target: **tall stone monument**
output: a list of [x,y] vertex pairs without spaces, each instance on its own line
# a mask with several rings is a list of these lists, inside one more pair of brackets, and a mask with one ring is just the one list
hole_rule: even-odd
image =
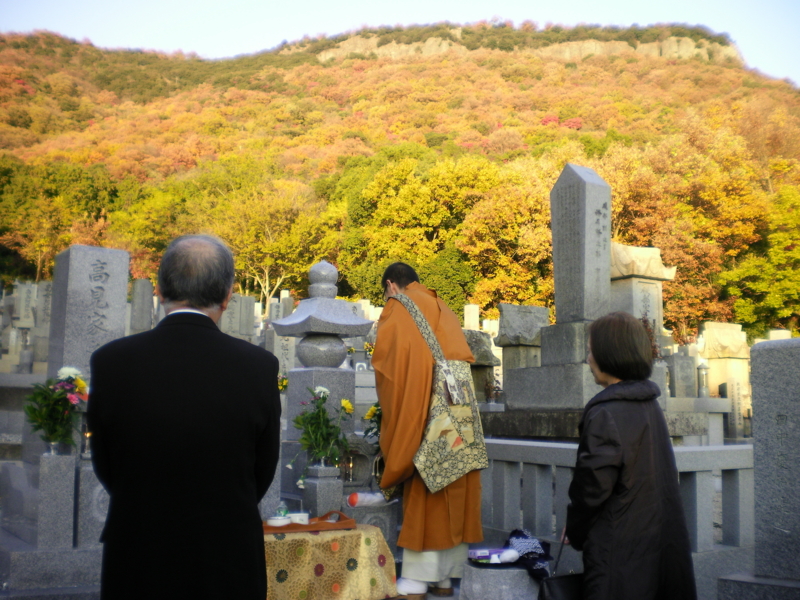
[[[91,594],[96,592],[100,574],[101,550],[99,539],[109,498],[95,477],[88,454],[80,454],[80,435],[75,452],[58,455],[43,455],[44,444],[26,422],[23,434],[22,464],[4,462],[0,476],[0,493],[3,499],[3,529],[12,535],[0,534],[0,575],[8,590],[37,597],[67,597],[78,593]],[[57,256],[53,281],[48,375],[54,377],[61,366],[72,366],[81,370],[90,383],[89,357],[100,346],[124,335],[129,257],[125,251],[83,246],[72,246]],[[37,596],[34,590],[47,588],[47,593]]]
[[507,370],[504,383],[508,405],[512,408],[580,409],[601,389],[595,383],[586,360],[589,322],[610,312],[610,232],[611,190],[608,184],[591,169],[567,163],[550,194],[555,291],[556,324],[541,329],[541,367]]
[[152,282],[147,279],[138,279],[133,282],[131,297],[130,333],[135,334],[150,330],[153,326],[154,314],[154,288]]
[[48,358],[50,329],[52,308],[52,281],[39,282],[37,293],[35,309],[35,326],[31,331],[31,338],[30,342],[33,348],[35,362],[47,362]]
[[54,377],[61,366],[72,366],[81,370],[88,380],[90,376],[89,359],[94,350],[108,342],[124,336],[129,264],[129,255],[126,251],[78,245],[74,245],[57,255],[53,281],[53,294],[51,314],[51,327],[48,362],[48,377]]
[[762,342],[752,348],[752,365],[755,503],[755,569],[753,573],[746,573],[720,578],[718,585],[718,600],[746,600],[767,598],[779,600],[800,598],[800,562],[797,557],[800,544],[800,446],[797,441],[800,430],[800,386],[797,375],[800,370],[800,339],[793,339]]

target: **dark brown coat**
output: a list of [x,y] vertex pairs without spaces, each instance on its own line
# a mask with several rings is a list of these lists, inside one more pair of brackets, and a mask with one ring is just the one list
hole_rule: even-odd
[[588,403],[579,426],[580,440],[574,476],[569,491],[570,501],[567,520],[567,535],[574,548],[583,551],[585,579],[583,600],[696,600],[696,592],[690,545],[680,494],[677,469],[664,415],[656,400],[660,389],[650,381],[625,381],[607,387]]

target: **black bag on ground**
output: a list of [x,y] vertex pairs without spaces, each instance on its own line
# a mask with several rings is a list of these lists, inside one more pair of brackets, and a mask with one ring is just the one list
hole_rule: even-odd
[[583,591],[583,573],[578,574],[572,573],[564,575],[557,575],[557,570],[564,545],[562,541],[553,570],[553,575],[540,581],[538,600],[581,600]]

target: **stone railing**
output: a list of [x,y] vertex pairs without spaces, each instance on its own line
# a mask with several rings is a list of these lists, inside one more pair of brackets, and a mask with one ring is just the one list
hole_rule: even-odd
[[[722,575],[745,570],[752,559],[754,532],[753,447],[749,445],[678,447],[674,449],[680,480],[680,488],[693,552],[699,598],[716,598],[716,579]],[[491,466],[482,472],[482,514],[486,544],[502,544],[512,529],[525,528],[535,536],[554,541],[565,525],[568,490],[576,457],[577,444],[500,439],[486,439]],[[714,507],[718,480],[711,473],[721,470],[721,501],[722,545],[714,544]],[[574,552],[566,552],[564,557],[569,569],[581,570],[580,555]]]

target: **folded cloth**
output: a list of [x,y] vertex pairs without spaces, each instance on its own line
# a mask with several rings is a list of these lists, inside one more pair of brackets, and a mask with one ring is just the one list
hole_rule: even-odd
[[506,547],[516,550],[520,556],[517,564],[525,567],[532,578],[539,580],[549,577],[548,561],[553,560],[553,557],[549,554],[550,546],[548,542],[543,542],[534,537],[526,530],[515,529],[511,533],[506,543]]

